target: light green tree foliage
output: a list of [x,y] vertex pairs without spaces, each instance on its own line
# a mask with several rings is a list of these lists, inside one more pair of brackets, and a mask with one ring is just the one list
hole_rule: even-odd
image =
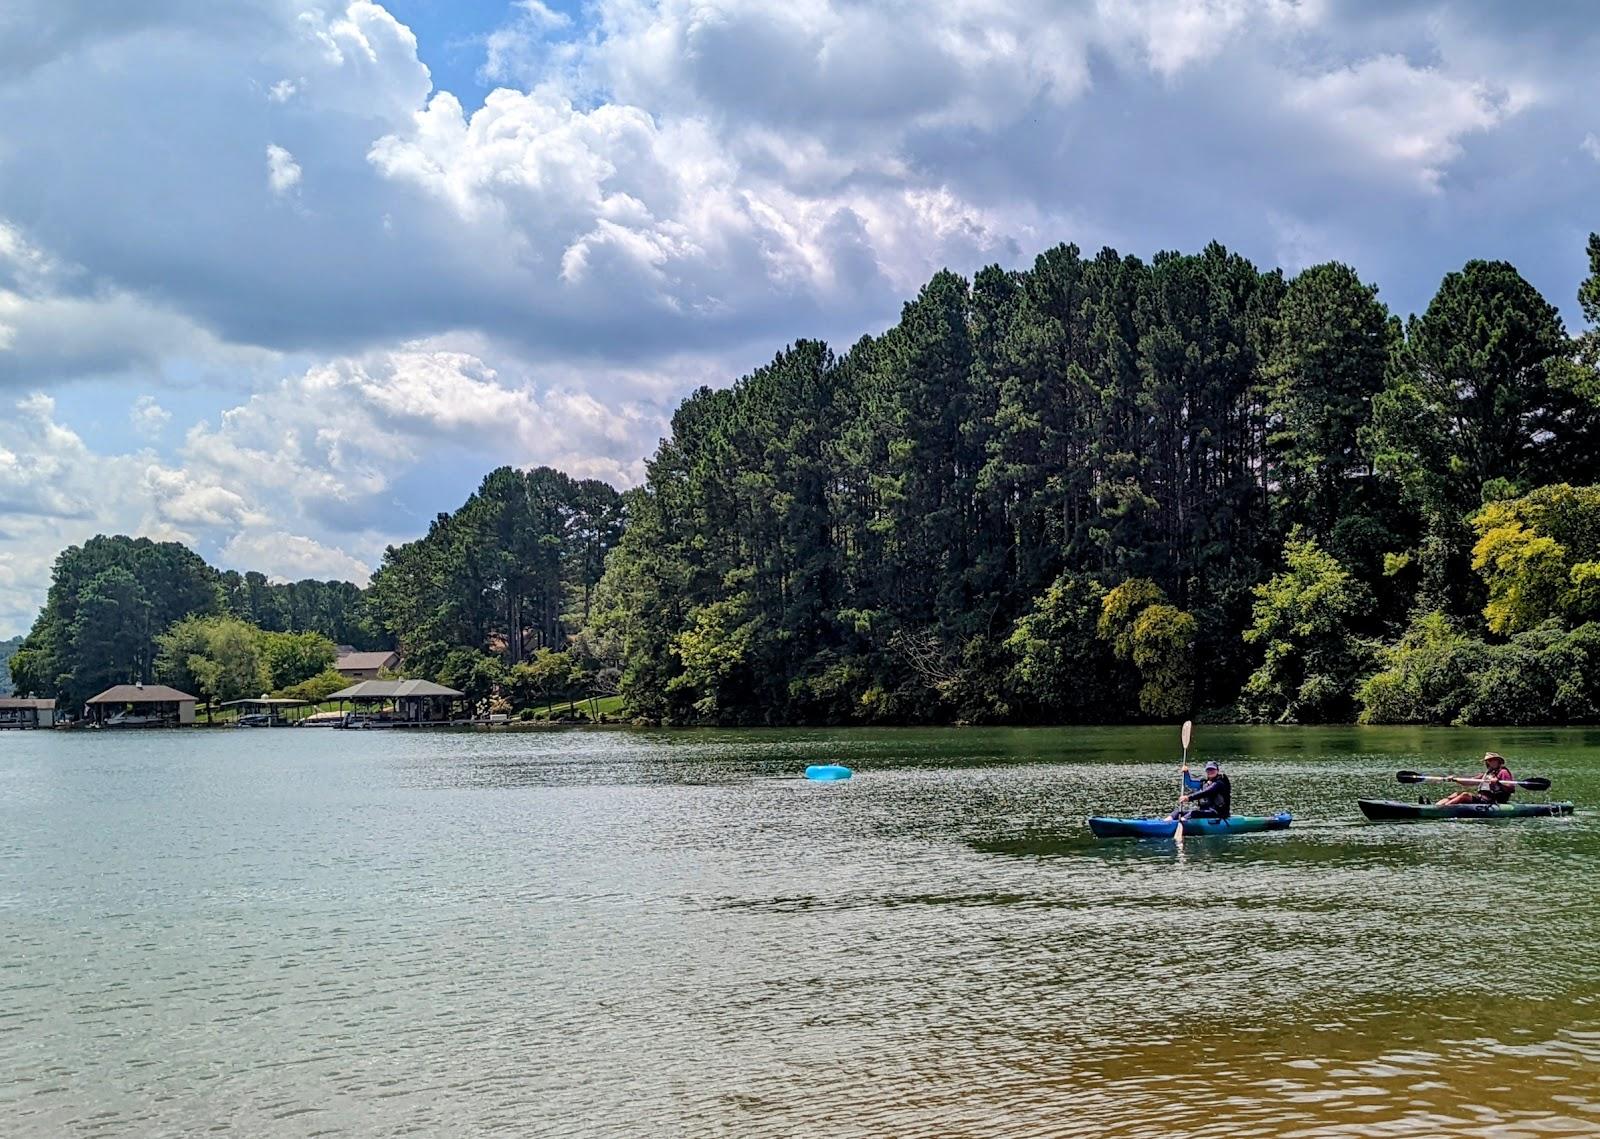
[[1442,612],[1431,612],[1420,616],[1397,644],[1382,651],[1383,669],[1366,680],[1359,689],[1360,723],[1455,723],[1474,694],[1476,676],[1487,665],[1487,647],[1482,641],[1461,633]]
[[739,592],[724,600],[707,605],[698,611],[691,627],[674,637],[673,650],[683,670],[668,685],[668,692],[688,696],[698,716],[714,719],[722,709],[736,707],[751,688],[755,647],[759,638],[761,618],[752,614],[753,606],[747,593]]
[[1438,612],[1421,616],[1400,643],[1384,652],[1385,669],[1368,679],[1359,692],[1363,723],[1503,724],[1592,723],[1600,719],[1600,623],[1587,623],[1567,632],[1553,619],[1516,635],[1508,643],[1491,645],[1456,629]]
[[311,677],[282,689],[277,694],[285,698],[303,700],[313,703],[321,703],[332,694],[352,685],[350,679],[330,667]]
[[1160,718],[1175,718],[1190,713],[1194,704],[1196,621],[1192,615],[1167,604],[1156,604],[1143,609],[1134,623],[1132,638],[1132,656],[1143,680],[1138,695],[1140,710],[1147,715]]
[[271,690],[283,689],[314,677],[332,666],[336,659],[336,648],[332,641],[322,634],[314,632],[291,633],[265,632],[260,635],[261,659],[266,687]]
[[504,668],[497,657],[470,648],[459,648],[447,653],[434,678],[438,683],[462,692],[474,707],[487,702],[503,679]]
[[536,651],[529,659],[514,666],[506,672],[501,688],[514,709],[523,709],[542,704],[549,708],[558,700],[566,698],[573,694],[574,678],[574,663],[568,653],[543,648]]
[[194,694],[206,703],[217,703],[256,696],[268,687],[262,666],[261,631],[234,616],[186,617],[157,637],[156,675],[162,682]]
[[1254,717],[1281,722],[1322,722],[1349,718],[1356,680],[1373,659],[1370,647],[1356,634],[1372,604],[1370,595],[1337,560],[1312,539],[1295,535],[1290,537],[1285,550],[1286,569],[1256,588],[1253,623],[1243,634],[1246,641],[1263,649],[1262,663],[1250,676],[1241,696],[1242,709]]
[[1166,603],[1167,597],[1157,584],[1149,579],[1131,578],[1103,595],[1097,626],[1098,636],[1109,643],[1117,659],[1127,661],[1132,660],[1134,647],[1134,627],[1138,617],[1148,606]]
[[1484,614],[1491,630],[1502,635],[1525,631],[1555,617],[1572,626],[1600,616],[1600,486],[1575,487],[1561,483],[1540,488],[1521,498],[1487,503],[1471,520],[1478,537],[1473,550],[1473,565],[1488,586],[1489,598]]
[[1116,659],[1133,662],[1142,681],[1138,694],[1139,710],[1147,716],[1170,717],[1191,712],[1194,700],[1195,654],[1198,626],[1194,616],[1169,604],[1163,590],[1147,579],[1129,579],[1105,594],[1097,627],[1099,637],[1110,644]]
[[1103,717],[1117,702],[1107,644],[1097,635],[1105,592],[1102,586],[1089,576],[1063,574],[1036,600],[1032,608],[1019,620],[1005,645],[1011,659],[1009,686],[1045,719],[1068,720]]

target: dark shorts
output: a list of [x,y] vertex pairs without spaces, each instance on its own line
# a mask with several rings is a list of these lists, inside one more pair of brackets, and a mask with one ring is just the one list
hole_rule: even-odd
[[1199,818],[1216,818],[1220,817],[1214,808],[1204,807],[1186,810],[1180,813],[1180,817],[1184,819]]

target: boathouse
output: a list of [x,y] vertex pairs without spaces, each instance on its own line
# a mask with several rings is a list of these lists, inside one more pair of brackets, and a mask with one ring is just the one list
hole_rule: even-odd
[[164,685],[123,684],[111,687],[87,701],[90,721],[98,727],[167,727],[195,724],[196,697]]
[[55,725],[55,700],[50,698],[0,697],[0,729],[15,728],[22,729],[49,728]]
[[377,679],[381,670],[396,668],[399,662],[398,654],[391,650],[360,652],[341,645],[333,668],[342,675],[356,681]]
[[344,726],[387,727],[439,726],[466,716],[465,693],[428,681],[417,679],[391,680],[365,680],[333,694],[326,699],[339,702],[342,711],[347,702],[354,709],[344,722]]

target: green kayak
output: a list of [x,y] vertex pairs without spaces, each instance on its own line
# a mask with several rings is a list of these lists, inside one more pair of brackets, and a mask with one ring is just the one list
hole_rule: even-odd
[[1488,820],[1512,818],[1564,816],[1573,814],[1575,809],[1571,802],[1505,804],[1506,805],[1466,804],[1443,806],[1387,800],[1360,799],[1357,803],[1364,815],[1373,821],[1409,821],[1439,819],[1469,819]]

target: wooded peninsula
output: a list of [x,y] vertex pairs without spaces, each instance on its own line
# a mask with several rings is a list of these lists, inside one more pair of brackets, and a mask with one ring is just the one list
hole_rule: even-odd
[[388,549],[368,589],[341,582],[272,583],[259,573],[218,572],[181,544],[99,536],[58,556],[45,608],[9,664],[17,691],[76,704],[110,683],[162,680],[217,702],[269,690],[313,701],[346,683],[331,667],[335,644],[399,650],[405,675],[435,680],[505,711],[595,694],[620,694],[624,717],[662,724],[1057,723],[1205,717],[1267,722],[1600,723],[1600,236],[1590,235],[1579,301],[1588,329],[1572,336],[1556,311],[1508,262],[1473,261],[1446,276],[1424,314],[1400,321],[1351,267],[1330,262],[1286,278],[1213,244],[1200,253],[1137,257],[1057,246],[1026,270],[936,274],[887,331],[839,352],[802,340],[729,388],[697,390],[680,405],[640,487],[625,492],[548,469],[496,469],[457,511],[438,515],[423,538]]

